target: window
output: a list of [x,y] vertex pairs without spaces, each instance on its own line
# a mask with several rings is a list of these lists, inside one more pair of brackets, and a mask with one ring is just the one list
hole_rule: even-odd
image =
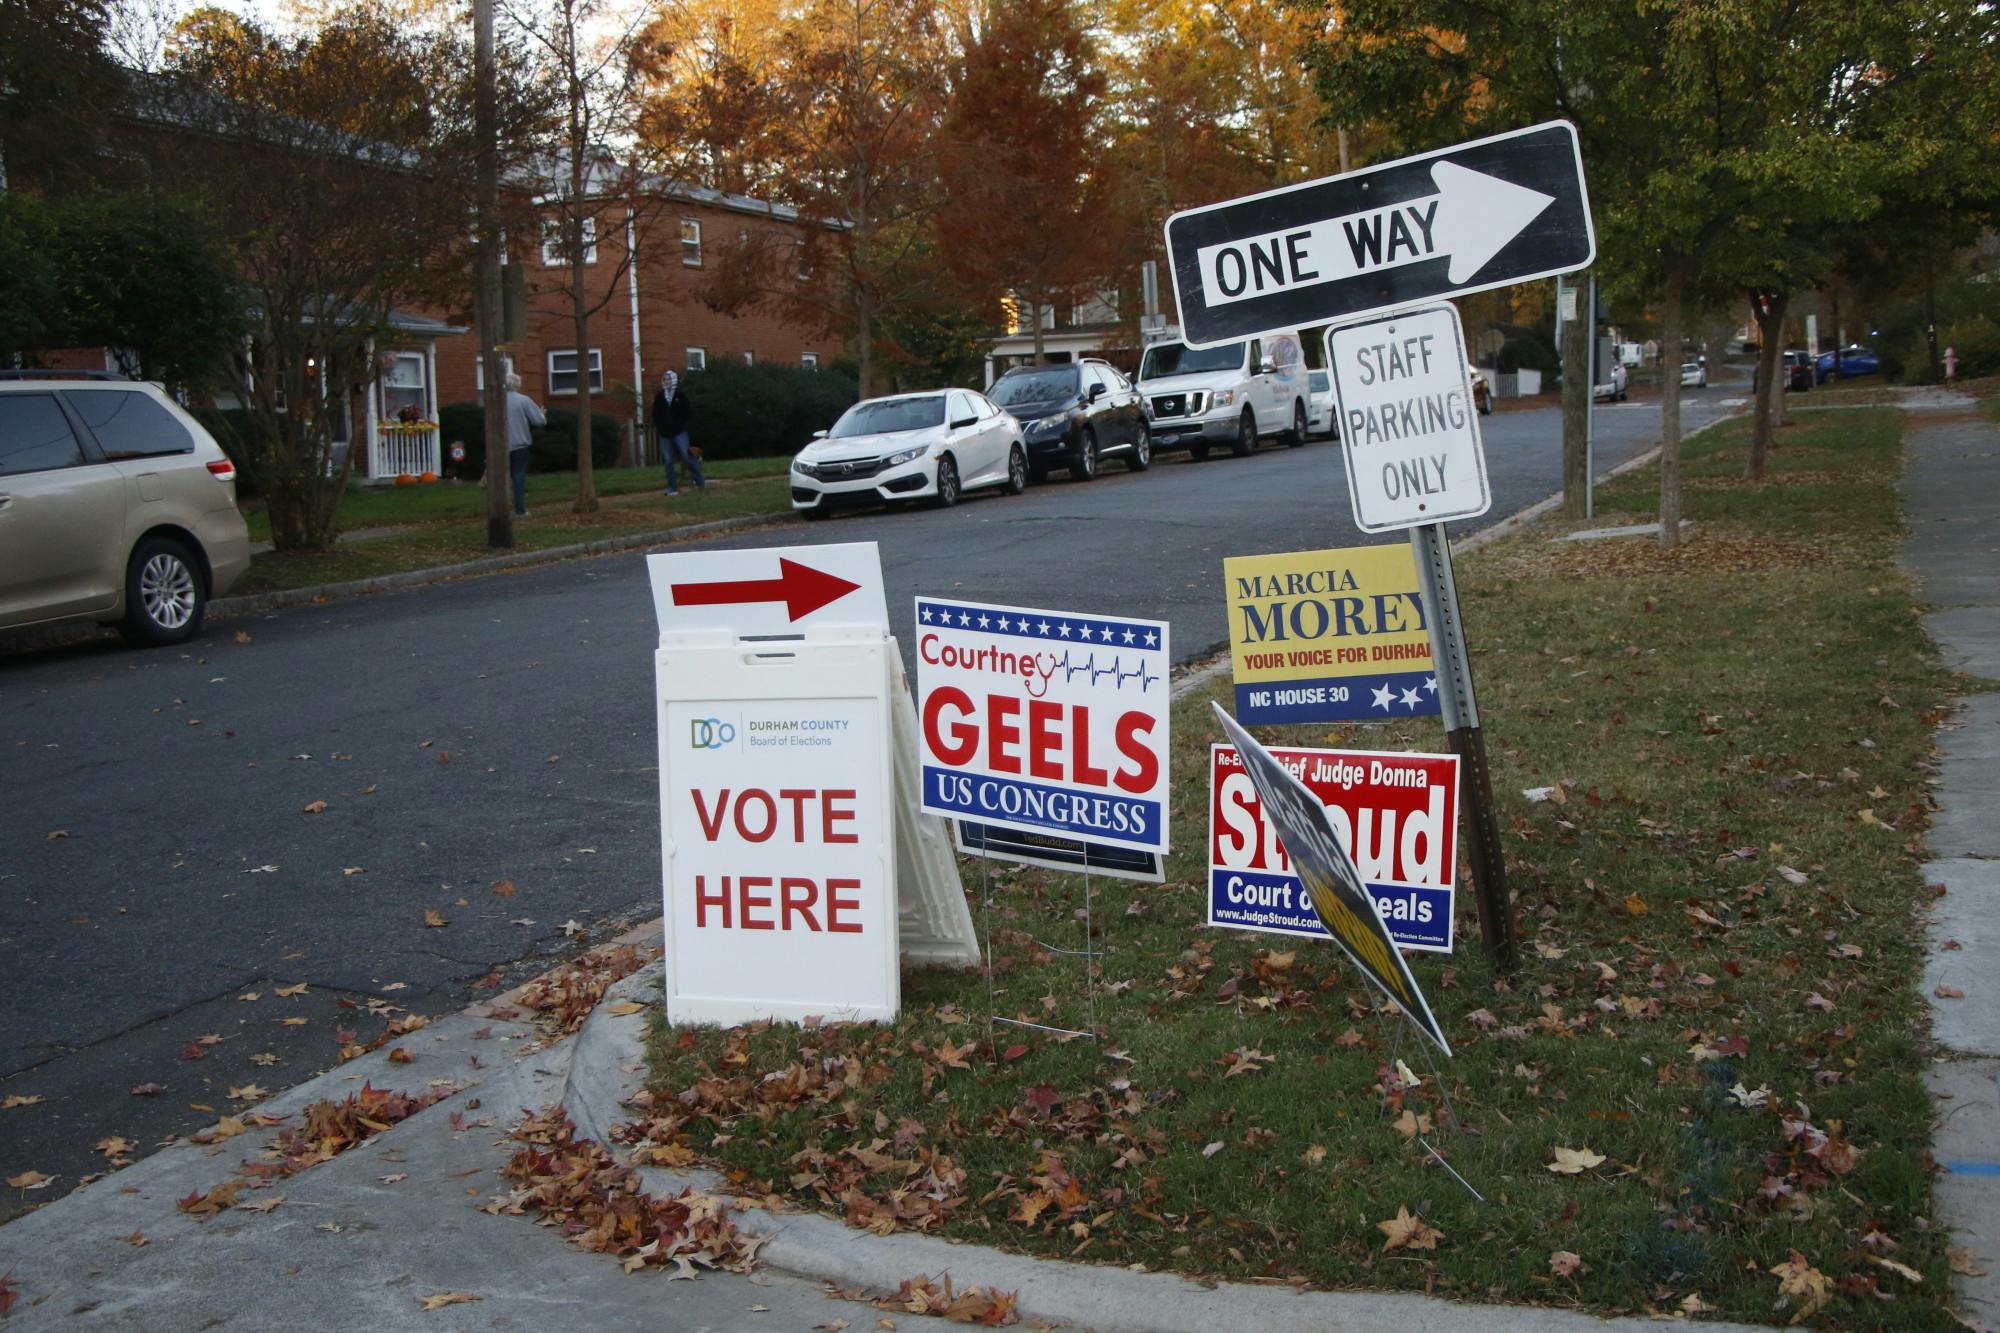
[[[475,386],[476,392],[483,393],[485,385],[484,368],[484,355],[475,355]],[[513,359],[510,355],[503,353],[501,358],[503,366],[503,375],[513,373],[514,369]]]
[[816,371],[819,367],[818,356],[812,353],[802,353],[799,359],[800,368],[804,370]]
[[[568,263],[564,241],[564,219],[559,216],[544,219],[542,249],[544,265],[549,267],[564,266]],[[584,264],[589,265],[597,263],[597,220],[593,215],[580,218],[584,248]]]
[[67,398],[91,430],[108,459],[119,460],[192,453],[195,442],[186,428],[164,407],[143,393],[110,389],[67,391]]
[[809,281],[813,275],[810,249],[803,238],[794,238],[794,248],[796,261],[795,275],[798,281]]
[[0,394],[0,477],[75,466],[84,462],[80,444],[52,394]]
[[[577,353],[572,350],[553,350],[548,353],[548,393],[553,396],[578,393],[577,372]],[[602,359],[600,349],[592,348],[588,354],[589,387],[593,393],[601,391],[603,387]]]
[[754,365],[754,352],[746,350],[742,354],[742,360],[745,365]]
[[705,349],[700,347],[689,347],[685,349],[686,353],[685,365],[687,370],[694,371],[704,370],[706,365],[706,356]]
[[420,353],[397,353],[381,380],[381,412],[383,419],[391,421],[400,420],[405,409],[409,409],[413,419],[424,419],[428,409],[424,356]]
[[702,251],[701,222],[691,219],[682,219],[680,226],[683,264],[689,266],[702,266]]
[[968,419],[978,420],[979,415],[968,395],[962,391],[952,391],[949,396],[949,425]]

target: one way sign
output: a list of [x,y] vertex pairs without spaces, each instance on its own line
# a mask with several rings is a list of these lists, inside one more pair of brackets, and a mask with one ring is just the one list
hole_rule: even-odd
[[1174,214],[1166,223],[1166,238],[1186,341],[1198,348],[1302,326],[1346,320],[1441,298],[1573,271],[1591,264],[1596,246],[1574,126],[1560,120],[1312,182]]

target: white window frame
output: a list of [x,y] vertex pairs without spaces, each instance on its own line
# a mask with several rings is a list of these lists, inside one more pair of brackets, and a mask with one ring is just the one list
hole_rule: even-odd
[[[433,391],[429,380],[427,358],[423,352],[397,351],[390,354],[398,367],[411,360],[418,363],[417,387],[420,394],[418,406],[420,419],[434,419]],[[375,387],[378,399],[378,413],[384,422],[393,422],[395,418],[391,410],[388,395],[390,389],[389,374],[385,372],[378,377]]]
[[703,265],[702,252],[702,225],[699,219],[684,218],[680,219],[680,236],[683,266],[698,267]]
[[801,353],[799,360],[800,368],[804,370],[815,371],[819,369],[818,355],[814,353]]
[[[475,392],[483,394],[484,388],[484,355],[475,355],[474,361],[475,369]],[[511,354],[502,353],[503,376],[514,373],[514,363]]]
[[[543,220],[542,256],[545,267],[567,267],[568,261],[563,251],[562,234],[564,221],[560,216]],[[595,265],[598,258],[596,216],[586,216],[581,219],[584,244],[584,265]]]
[[741,354],[743,363],[747,366],[755,364],[754,355],[753,351],[746,350]]
[[685,368],[691,371],[706,370],[706,350],[702,347],[686,347],[685,352]]
[[[574,383],[577,373],[575,349],[550,349],[547,354],[548,396],[574,396],[579,392]],[[600,348],[589,348],[588,352],[590,388],[592,393],[601,393],[604,386],[602,352]],[[559,374],[565,375],[572,381],[569,388],[557,388],[557,378]],[[558,371],[557,362],[558,357],[570,358],[571,364],[567,370]]]
[[810,252],[804,238],[795,237],[793,242],[796,259],[795,279],[802,282],[811,280],[813,273]]

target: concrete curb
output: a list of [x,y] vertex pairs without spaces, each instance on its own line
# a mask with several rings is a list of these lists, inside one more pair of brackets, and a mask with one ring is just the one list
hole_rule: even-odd
[[407,588],[574,559],[616,553],[680,540],[771,524],[791,517],[788,511],[725,519],[578,544],[483,558],[478,560],[332,584],[218,599],[210,603],[205,614],[211,619],[264,614],[303,605]]

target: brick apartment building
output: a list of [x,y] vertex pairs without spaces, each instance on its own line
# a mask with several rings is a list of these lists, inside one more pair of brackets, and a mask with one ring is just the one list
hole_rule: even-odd
[[[590,346],[577,350],[567,288],[569,273],[557,246],[511,247],[527,297],[521,337],[501,348],[528,395],[549,408],[573,404],[580,374],[589,374],[594,410],[628,423],[643,412],[662,371],[700,369],[720,358],[818,368],[840,354],[839,339],[756,308],[742,313],[720,313],[708,303],[726,251],[750,241],[774,253],[788,253],[803,228],[817,226],[781,205],[693,186],[665,186],[656,209],[643,227],[632,226],[623,207],[604,213],[586,256],[591,300],[596,301],[615,283],[612,296],[589,318]],[[432,420],[441,404],[477,400],[483,379],[476,338],[469,334],[438,340],[435,355],[435,400],[428,405]],[[639,430],[639,460],[655,457],[649,431]],[[637,258],[619,271],[630,246]],[[819,280],[803,272],[792,279],[804,283]]]

